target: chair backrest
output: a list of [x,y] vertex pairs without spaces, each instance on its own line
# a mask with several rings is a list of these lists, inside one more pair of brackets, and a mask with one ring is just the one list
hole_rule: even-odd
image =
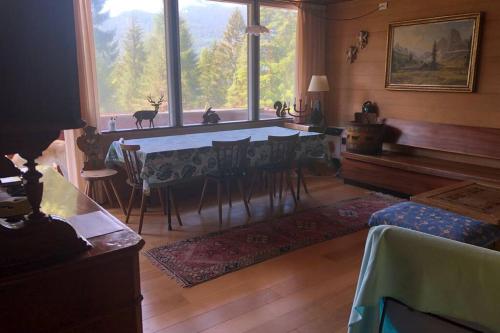
[[136,152],[140,150],[140,145],[133,145],[119,144],[123,155],[124,156],[125,168],[129,182],[138,185],[142,184],[141,178],[141,174],[142,164]]
[[101,143],[101,134],[96,133],[96,127],[90,126],[86,126],[84,129],[84,134],[77,138],[76,142],[79,149],[84,153],[85,157],[84,165],[83,166],[83,170],[96,170],[101,169],[105,167],[104,162],[102,151],[103,151]]
[[270,147],[270,155],[269,159],[272,164],[291,164],[294,159],[299,137],[299,133],[288,136],[269,136],[268,140]]
[[245,169],[247,165],[247,152],[250,141],[250,137],[241,140],[231,141],[213,141],[212,146],[216,153],[218,170],[223,173],[238,170],[240,171]]

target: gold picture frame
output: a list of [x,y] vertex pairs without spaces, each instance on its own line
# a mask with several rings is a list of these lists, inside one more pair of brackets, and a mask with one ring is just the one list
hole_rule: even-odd
[[473,92],[475,87],[481,13],[464,14],[445,16],[390,23],[388,30],[385,86],[389,90],[430,91],[459,92]]

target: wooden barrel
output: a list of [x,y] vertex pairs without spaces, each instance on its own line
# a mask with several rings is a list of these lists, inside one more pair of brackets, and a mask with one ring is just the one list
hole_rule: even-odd
[[380,154],[382,152],[382,148],[385,126],[384,124],[366,124],[351,122],[347,129],[347,141],[346,148],[348,152],[372,155]]

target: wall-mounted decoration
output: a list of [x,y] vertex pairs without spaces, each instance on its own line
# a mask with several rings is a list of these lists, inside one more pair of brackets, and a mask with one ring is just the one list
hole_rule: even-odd
[[357,58],[358,48],[355,46],[351,46],[346,50],[346,54],[347,62],[352,64],[356,59]]
[[360,31],[358,35],[358,48],[362,50],[363,49],[367,46],[368,42],[369,32],[367,31]]
[[480,25],[480,13],[467,14],[448,16],[393,23],[389,25],[386,72],[386,88],[397,90],[437,91],[462,92],[473,92],[475,81],[479,31]]

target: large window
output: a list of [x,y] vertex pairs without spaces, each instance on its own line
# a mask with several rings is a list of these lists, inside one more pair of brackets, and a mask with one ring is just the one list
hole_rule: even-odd
[[[132,116],[136,111],[147,110],[155,111],[156,107],[149,101],[149,96],[153,102],[157,102],[163,95],[163,100],[154,119],[154,126],[169,126],[168,103],[164,13],[163,8],[163,0],[133,1],[112,0],[92,0],[92,8],[98,89],[100,109],[101,129],[108,129],[108,119],[115,116],[117,129],[136,128],[136,119]],[[142,126],[149,127],[149,119],[154,113],[142,113]]]
[[245,33],[247,12],[247,5],[217,2],[205,0],[179,0],[179,10],[180,22],[179,29],[180,41],[183,119],[183,124],[199,124],[202,120],[203,111],[209,106],[218,113],[222,121],[248,120],[247,99],[247,37]]
[[[254,118],[255,113],[248,110],[248,100],[252,101],[252,105],[259,105],[260,119],[276,117],[273,107],[275,101],[293,101],[295,86],[296,32],[297,10],[265,6],[260,7],[260,23],[269,29],[271,33],[260,35],[260,55],[257,47],[249,49],[248,36],[245,32],[251,5],[222,1],[200,0],[91,0],[93,22],[101,130],[107,130],[110,118],[116,118],[116,129],[136,128],[136,118],[143,118],[142,126],[149,127],[149,118],[154,117],[154,126],[202,124],[204,112],[208,106],[217,112],[222,122],[248,120],[250,115]],[[259,56],[260,62],[260,101],[255,93],[249,96],[249,55]],[[176,7],[177,2],[179,12],[165,17],[165,12]],[[174,26],[177,13],[179,26]],[[167,54],[172,54],[172,61],[167,60]],[[161,97],[162,105],[154,105]],[[172,105],[169,105],[168,96],[172,96]],[[167,82],[168,71],[172,82]],[[177,54],[177,41],[180,47]]]
[[297,18],[297,10],[291,9],[261,6],[260,11],[260,23],[269,29],[270,33],[261,35],[260,40],[260,117],[262,119],[277,117],[273,106],[276,101],[287,101],[287,104],[292,103],[295,93],[296,30]]

